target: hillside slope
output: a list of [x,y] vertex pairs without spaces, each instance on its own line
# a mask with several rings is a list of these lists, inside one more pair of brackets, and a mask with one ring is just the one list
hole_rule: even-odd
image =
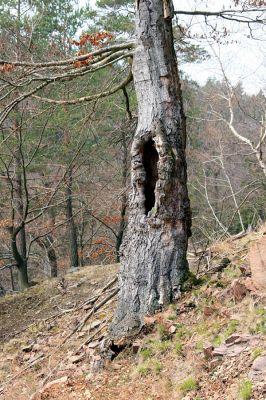
[[266,400],[266,297],[264,291],[257,290],[250,276],[248,252],[250,247],[263,236],[263,230],[236,240],[230,239],[212,246],[208,272],[196,279],[192,274],[186,285],[186,291],[178,302],[162,312],[146,318],[143,331],[130,341],[122,340],[111,347],[105,345],[105,338],[115,305],[117,265],[105,266],[91,266],[66,276],[64,283],[55,279],[29,289],[23,293],[3,298],[0,302],[0,337],[3,345],[0,354],[0,398],[7,400],[23,399],[42,400],[46,399],[139,400],[145,399],[228,400]]

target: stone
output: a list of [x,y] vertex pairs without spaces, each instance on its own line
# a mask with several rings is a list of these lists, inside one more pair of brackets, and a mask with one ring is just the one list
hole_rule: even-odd
[[216,308],[208,306],[204,306],[206,307],[203,310],[203,314],[205,317],[209,317],[213,315],[216,311]]
[[88,344],[88,348],[93,349],[97,347],[98,345],[99,347],[100,342],[98,341],[93,341]]
[[231,300],[233,296],[232,297],[232,292],[231,288],[227,288],[225,289],[224,289],[218,293],[217,294],[216,296],[217,298],[222,304],[227,302]]
[[246,286],[237,280],[235,280],[234,282],[233,280],[231,287],[233,296],[236,302],[238,302],[242,301],[244,297],[245,297],[247,293],[247,289]]
[[28,353],[32,351],[33,349],[33,344],[29,344],[31,345],[24,346],[22,349],[23,352]]
[[42,395],[46,390],[56,385],[61,385],[67,383],[68,379],[68,376],[64,376],[60,378],[59,378],[48,383],[41,389],[36,393],[33,394],[30,398],[30,400],[40,400],[43,398]]
[[70,357],[68,361],[71,363],[75,364],[78,363],[84,359],[84,354],[79,354],[81,355],[75,355]]
[[171,325],[169,328],[169,332],[170,334],[174,334],[176,331],[176,326],[175,325]]
[[261,339],[259,335],[243,335],[233,334],[227,339],[226,339],[225,343],[218,347],[213,350],[213,355],[216,356],[224,356],[233,357],[237,356],[243,352],[244,351],[248,350],[249,346],[255,346],[259,343]]
[[224,343],[229,344],[234,343],[240,339],[241,339],[241,336],[237,334],[234,334],[232,335],[224,341],[226,342]]
[[249,258],[250,262],[251,274],[254,285],[257,289],[262,291],[266,291],[266,235],[264,235],[252,245],[249,251]]
[[255,359],[251,368],[251,370],[248,375],[250,379],[251,378],[255,378],[258,376],[266,377],[266,353],[261,356],[260,356]]
[[257,292],[257,290],[253,282],[252,278],[248,277],[243,281],[243,283],[247,289],[248,291],[253,292]]
[[132,346],[132,350],[133,354],[137,354],[139,350],[141,347],[141,343],[140,341],[137,341],[133,342]]
[[102,321],[100,320],[94,320],[90,325],[90,329],[92,330],[96,328],[101,325]]

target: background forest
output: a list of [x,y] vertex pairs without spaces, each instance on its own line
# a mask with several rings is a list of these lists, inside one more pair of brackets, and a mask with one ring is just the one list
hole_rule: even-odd
[[[137,122],[137,107],[133,83],[107,97],[97,97],[92,101],[75,101],[69,105],[43,101],[36,95],[22,101],[2,120],[0,154],[0,236],[0,293],[28,286],[28,282],[39,281],[48,277],[63,276],[67,270],[91,264],[110,264],[119,261],[119,249],[127,221],[127,198],[129,175],[129,156],[131,143]],[[190,252],[199,252],[216,240],[257,228],[266,219],[265,144],[266,131],[265,114],[265,96],[262,89],[257,95],[246,95],[241,82],[232,86],[221,64],[223,81],[209,80],[203,87],[182,73],[182,65],[187,62],[200,62],[210,56],[206,51],[191,42],[188,31],[175,23],[176,49],[182,75],[182,84],[187,124],[188,141],[187,146],[188,181],[193,217],[193,234],[190,244]],[[97,8],[88,6],[79,7],[75,1],[57,0],[53,1],[1,1],[0,38],[1,58],[6,59],[44,62],[69,58],[100,47],[103,44],[133,37],[134,23],[133,1],[97,0]],[[78,79],[66,78],[67,85],[55,81],[41,92],[44,98],[78,99],[107,91],[114,85],[118,85],[126,76],[124,60],[88,75],[81,73]],[[0,70],[1,101],[4,107],[10,72],[6,63]],[[17,87],[11,87],[10,91],[16,96]]]

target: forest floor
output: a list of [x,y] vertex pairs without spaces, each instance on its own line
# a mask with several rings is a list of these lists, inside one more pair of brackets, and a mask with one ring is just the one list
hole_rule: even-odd
[[[143,331],[130,341],[122,341],[110,347],[104,345],[116,300],[116,280],[118,265],[100,266],[89,266],[67,275],[64,280],[52,279],[18,294],[5,296],[0,301],[0,400],[42,400],[46,399],[83,400],[182,400],[250,400],[266,400],[266,293],[255,288],[249,268],[249,248],[265,234],[265,228],[259,232],[252,233],[237,240],[229,239],[211,246],[208,272],[196,278],[192,275],[186,285],[186,290],[179,300],[162,312],[146,318]],[[223,263],[227,257],[231,263]]]

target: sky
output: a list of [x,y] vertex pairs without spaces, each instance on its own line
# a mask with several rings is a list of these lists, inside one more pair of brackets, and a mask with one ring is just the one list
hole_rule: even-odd
[[[255,94],[262,89],[266,95],[266,27],[257,24],[252,31],[252,33],[256,39],[252,39],[247,37],[250,33],[245,24],[232,23],[213,17],[209,21],[213,23],[217,23],[220,28],[225,27],[230,29],[231,33],[228,39],[229,43],[219,45],[216,43],[208,43],[208,40],[200,39],[193,41],[201,46],[210,54],[210,59],[198,64],[192,63],[183,64],[182,69],[185,73],[202,85],[210,78],[222,79],[223,75],[221,71],[221,65],[229,81],[230,80],[234,85],[241,81],[246,92],[250,94]],[[217,11],[223,9],[235,8],[230,0],[173,0],[175,9],[178,10],[200,10]],[[198,16],[190,17],[180,16],[178,22],[184,24],[191,26],[191,33],[208,37],[208,30],[203,18]],[[90,0],[89,4],[94,5],[96,0]],[[80,5],[84,4],[87,0],[80,0]]]
[[[256,94],[261,88],[266,94],[266,27],[256,24],[253,29],[252,33],[256,39],[246,37],[251,34],[245,24],[239,24],[220,20],[219,27],[225,26],[232,31],[228,39],[229,43],[219,45],[216,43],[209,44],[207,40],[195,40],[195,43],[199,44],[205,48],[211,56],[210,59],[199,64],[187,64],[182,66],[183,70],[200,84],[204,84],[208,78],[212,77],[218,79],[222,79],[221,65],[224,70],[226,75],[234,85],[242,80],[245,91],[251,94]],[[174,0],[175,9],[184,10],[204,10],[215,11],[219,10],[223,7],[229,9],[231,1],[207,0],[209,1],[199,0]],[[197,16],[181,18],[178,20],[192,26],[192,32],[207,35],[207,27],[202,17]],[[217,22],[218,19],[212,18],[211,22]]]

